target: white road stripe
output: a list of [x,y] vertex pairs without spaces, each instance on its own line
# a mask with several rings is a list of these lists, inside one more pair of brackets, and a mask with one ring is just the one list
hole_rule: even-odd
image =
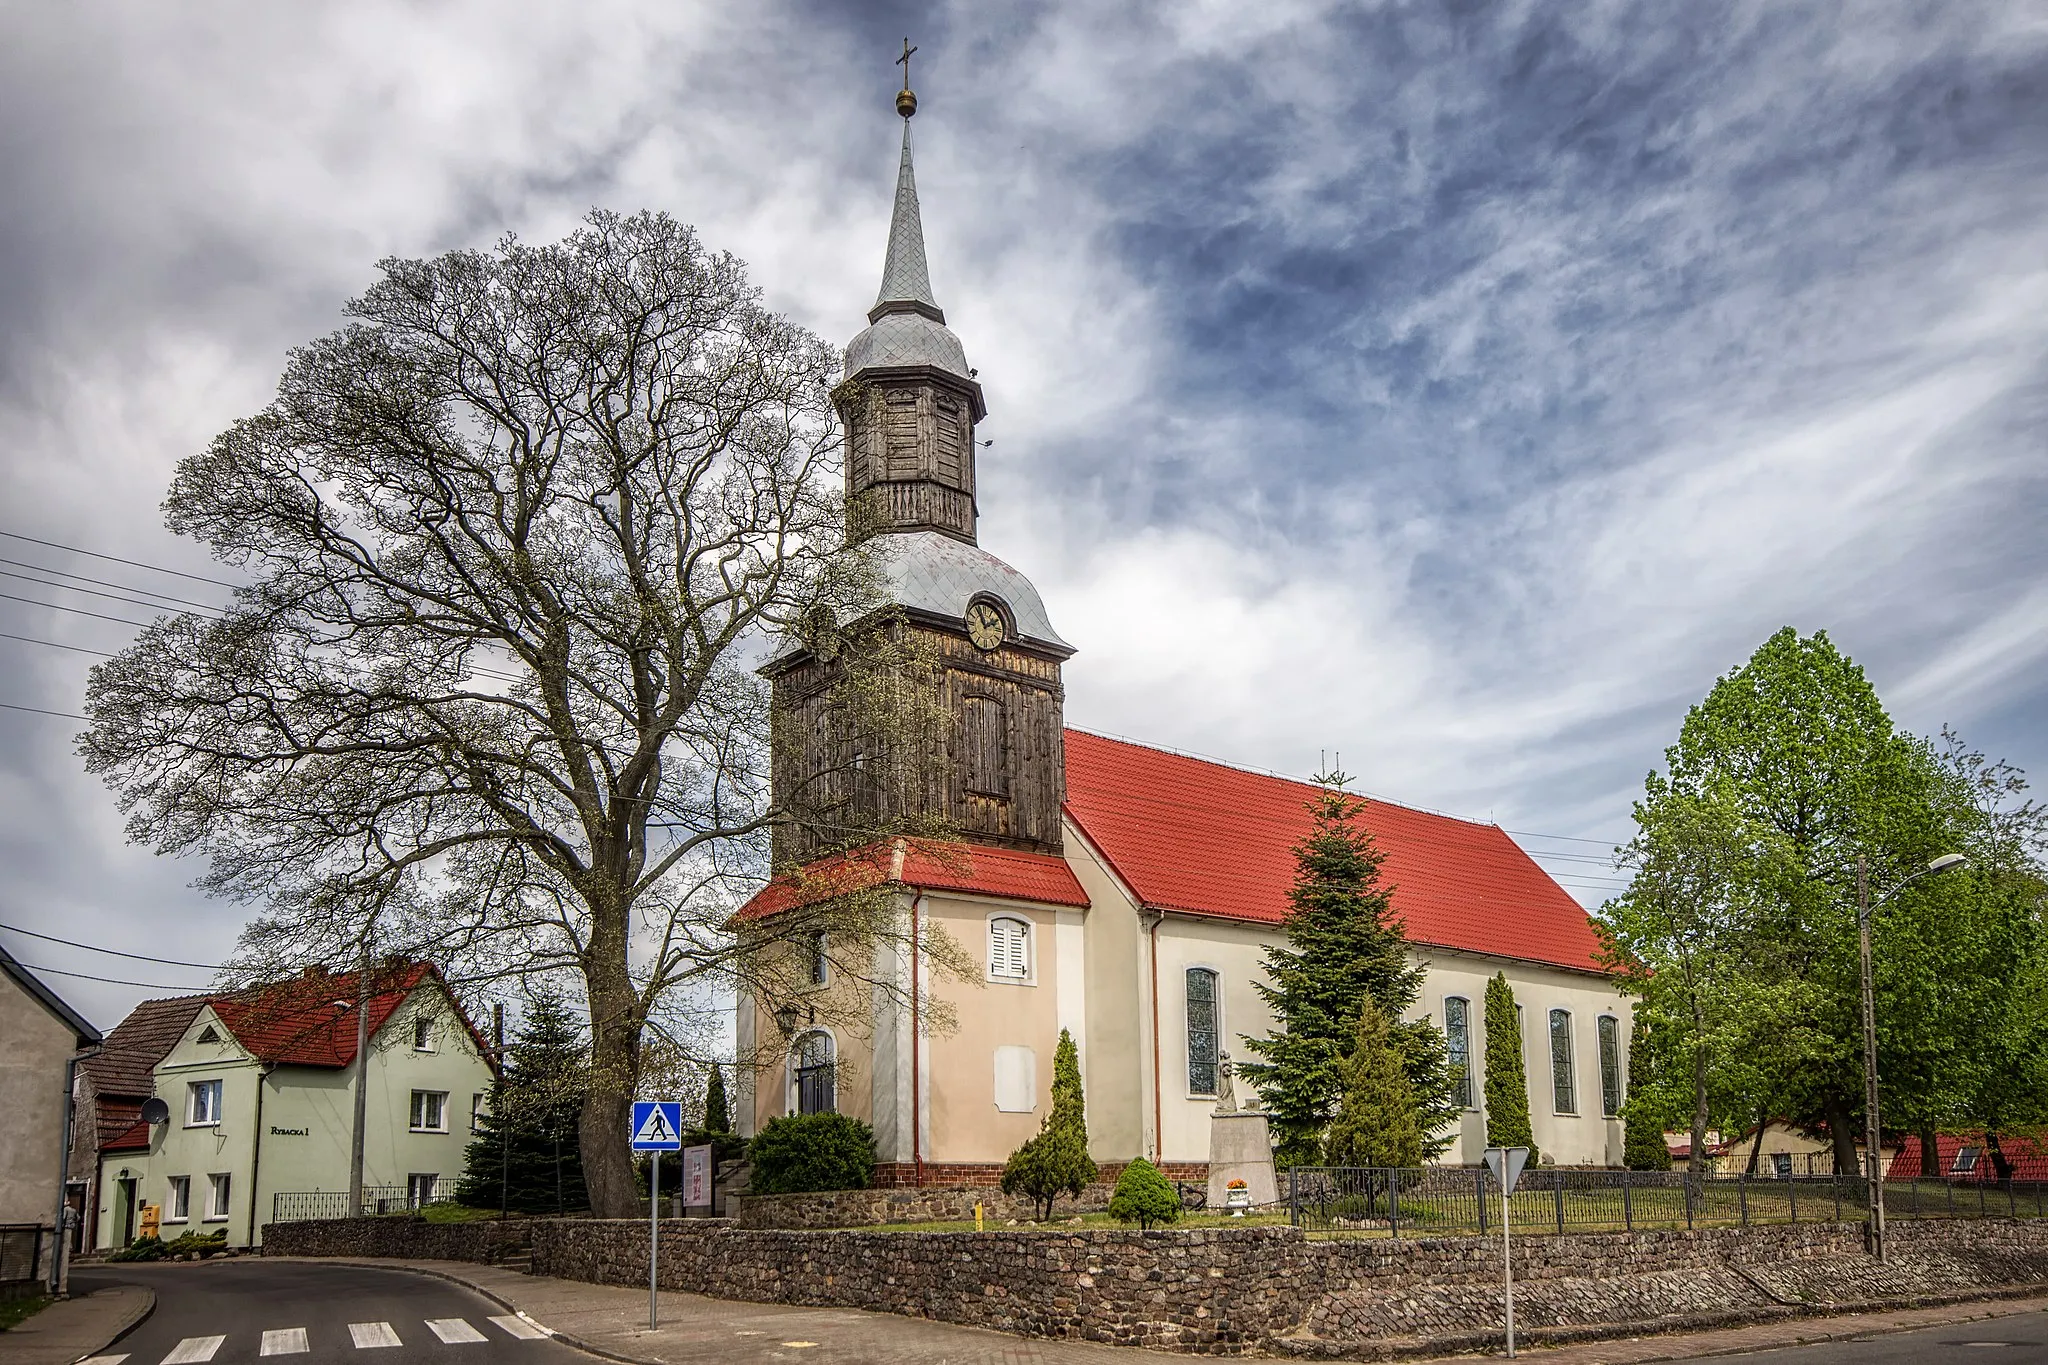
[[512,1337],[523,1340],[541,1339],[553,1335],[551,1330],[518,1315],[490,1316],[489,1321]]
[[161,1365],[200,1365],[211,1360],[225,1340],[224,1335],[185,1338],[162,1360]]
[[77,1363],[77,1365],[119,1365],[129,1358],[127,1353],[100,1355],[87,1358]]
[[263,1331],[259,1355],[264,1356],[305,1353],[310,1351],[306,1329],[302,1327]]
[[388,1322],[349,1323],[349,1330],[355,1347],[359,1349],[369,1348],[396,1347],[403,1343]]
[[488,1341],[487,1337],[462,1318],[426,1320],[426,1326],[445,1344],[462,1344]]

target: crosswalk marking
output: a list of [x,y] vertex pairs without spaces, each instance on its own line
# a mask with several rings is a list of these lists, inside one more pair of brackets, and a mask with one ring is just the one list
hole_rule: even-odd
[[523,1340],[541,1339],[552,1335],[551,1331],[521,1316],[515,1315],[490,1316],[489,1321],[512,1337]]
[[349,1330],[355,1347],[359,1349],[389,1347],[397,1347],[403,1343],[388,1322],[349,1323]]
[[200,1365],[211,1360],[225,1340],[224,1334],[211,1336],[185,1338],[162,1360],[161,1365]]
[[487,1337],[462,1318],[426,1320],[427,1327],[445,1344],[460,1344],[488,1341]]
[[119,1365],[129,1358],[127,1353],[119,1353],[92,1356],[81,1361],[76,1365]]
[[310,1350],[306,1329],[302,1327],[285,1329],[267,1330],[263,1332],[259,1355],[264,1356],[305,1353]]

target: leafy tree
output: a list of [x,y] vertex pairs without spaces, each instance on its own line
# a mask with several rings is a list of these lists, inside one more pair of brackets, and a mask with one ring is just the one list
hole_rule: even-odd
[[559,991],[541,983],[534,988],[518,1032],[508,1044],[501,1074],[492,1084],[490,1112],[479,1119],[478,1130],[466,1148],[456,1199],[464,1205],[529,1213],[563,1213],[589,1206],[577,1140],[577,1126],[588,1078],[585,1040],[574,1009]]
[[1077,1049],[1068,1031],[1063,1029],[1056,1049],[1051,1107],[1038,1132],[1011,1155],[1000,1180],[1005,1194],[1022,1194],[1032,1199],[1040,1222],[1050,1217],[1055,1199],[1062,1191],[1075,1199],[1096,1179],[1097,1169],[1089,1154],[1085,1115],[1085,1102]]
[[1367,802],[1343,790],[1347,777],[1335,771],[1318,777],[1324,788],[1307,804],[1313,827],[1294,850],[1298,868],[1285,927],[1286,943],[1264,949],[1267,981],[1256,984],[1279,1028],[1272,1036],[1244,1041],[1259,1060],[1240,1068],[1273,1116],[1277,1155],[1283,1164],[1311,1164],[1321,1156],[1323,1136],[1346,1086],[1343,1060],[1355,1040],[1362,1000],[1373,1000],[1385,1018],[1416,1100],[1426,1155],[1446,1148],[1459,1107],[1443,1034],[1430,1020],[1403,1020],[1420,995],[1425,970],[1411,959],[1402,926],[1379,879],[1383,857],[1358,819]]
[[1670,1151],[1664,1137],[1666,1129],[1657,1081],[1660,1060],[1647,1012],[1634,1012],[1627,1065],[1628,1097],[1624,1107],[1624,1166],[1631,1170],[1670,1170]]
[[1111,1216],[1122,1222],[1137,1222],[1143,1231],[1156,1224],[1170,1224],[1178,1221],[1182,1211],[1177,1193],[1155,1166],[1143,1157],[1133,1159],[1121,1172],[1108,1207]]
[[1529,1148],[1531,1164],[1539,1155],[1533,1138],[1519,1018],[1513,991],[1501,972],[1487,984],[1484,1006],[1484,1089],[1488,1146]]
[[269,905],[243,936],[250,976],[353,962],[372,949],[459,963],[467,981],[573,972],[587,1012],[591,1067],[578,1140],[596,1212],[625,1217],[637,1203],[625,1129],[645,1029],[680,995],[735,988],[776,1000],[793,988],[764,944],[830,927],[850,961],[899,930],[892,897],[848,895],[728,933],[731,902],[768,863],[770,830],[795,822],[858,843],[896,832],[896,817],[819,806],[842,773],[771,790],[771,690],[753,670],[765,641],[793,633],[846,635],[834,700],[867,733],[865,776],[914,782],[934,760],[938,701],[906,633],[866,628],[882,609],[881,574],[845,509],[831,391],[837,349],[763,307],[737,259],[705,250],[691,229],[665,216],[596,213],[559,243],[382,262],[382,277],[347,308],[352,325],[292,352],[274,400],[180,464],[166,503],[167,522],[247,577],[222,615],[162,617],[90,678],[85,763],[119,793],[132,840],[210,860],[206,891]]
[[771,1118],[749,1144],[753,1166],[749,1190],[760,1195],[865,1189],[872,1183],[875,1158],[873,1132],[867,1124],[839,1113],[824,1112]]
[[1347,1085],[1325,1144],[1324,1164],[1335,1166],[1411,1168],[1423,1164],[1423,1144],[1418,1105],[1387,1019],[1369,997],[1362,1003],[1354,1043],[1343,1065]]
[[712,1133],[731,1133],[732,1127],[722,1067],[715,1062],[710,1065],[706,1091],[704,1129]]

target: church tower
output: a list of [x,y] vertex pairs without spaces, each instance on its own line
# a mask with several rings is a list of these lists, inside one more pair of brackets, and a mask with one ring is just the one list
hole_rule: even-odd
[[[878,796],[838,777],[861,739],[839,732],[828,697],[839,664],[799,646],[766,665],[784,730],[778,744],[776,782],[780,790],[817,789],[863,809],[858,825],[887,814],[934,818],[956,838],[1041,853],[1060,853],[1064,769],[1061,665],[1073,652],[1053,628],[1030,580],[977,545],[976,429],[986,412],[982,389],[931,288],[913,168],[910,120],[916,109],[906,62],[905,84],[896,101],[905,126],[881,287],[865,328],[846,347],[843,380],[833,394],[846,430],[847,501],[863,532],[873,537],[892,604],[940,662],[946,753],[907,811],[877,812]],[[797,824],[777,831],[776,863],[804,862],[835,843],[826,827]]]

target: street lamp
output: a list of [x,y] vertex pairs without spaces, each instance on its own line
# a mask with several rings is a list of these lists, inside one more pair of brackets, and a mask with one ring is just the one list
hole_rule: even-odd
[[1869,896],[1867,858],[1859,852],[1857,868],[1859,905],[1858,919],[1866,1104],[1865,1157],[1869,1238],[1872,1252],[1881,1263],[1886,1262],[1885,1213],[1882,1191],[1882,1164],[1871,940],[1871,912],[1921,878],[1959,870],[1967,866],[1966,856],[1955,853],[1941,854],[1872,902]]

